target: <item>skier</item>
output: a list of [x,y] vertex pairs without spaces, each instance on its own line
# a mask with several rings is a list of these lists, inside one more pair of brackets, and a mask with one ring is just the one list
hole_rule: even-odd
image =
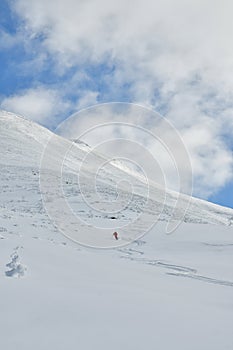
[[116,240],[118,240],[118,233],[116,232],[114,232],[113,235]]

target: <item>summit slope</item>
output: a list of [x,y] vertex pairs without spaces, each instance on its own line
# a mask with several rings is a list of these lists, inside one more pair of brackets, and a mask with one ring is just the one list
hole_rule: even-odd
[[[1,111],[0,114],[0,138],[1,156],[0,163],[2,167],[2,174],[10,169],[14,172],[20,173],[27,172],[27,180],[31,179],[37,183],[38,177],[34,177],[36,172],[39,175],[42,156],[46,145],[52,137],[55,140],[50,150],[48,166],[52,170],[57,159],[64,149],[69,149],[63,167],[63,181],[70,185],[64,187],[64,193],[77,209],[80,204],[77,193],[77,177],[82,166],[83,186],[88,196],[92,198],[91,203],[94,204],[98,199],[93,192],[93,185],[89,186],[95,175],[93,172],[96,168],[96,164],[100,164],[105,162],[105,156],[92,151],[90,159],[87,158],[90,148],[81,143],[75,143],[71,141],[54,134],[45,128],[33,122],[13,114]],[[124,194],[128,192],[128,183],[134,186],[135,196],[135,201],[144,203],[147,198],[147,188],[141,177],[116,162],[110,162],[98,173],[97,182],[97,189],[103,196],[103,201],[106,196],[114,199],[116,195],[116,188],[123,198]],[[225,225],[231,225],[233,222],[233,209],[226,208],[195,198],[190,198],[181,194],[181,210],[187,206],[187,202],[191,202],[184,218],[184,222],[214,223],[219,223]],[[150,184],[150,192],[148,209],[148,214],[156,216],[161,220],[168,220],[171,218],[175,201],[177,200],[178,194],[168,190],[164,194],[164,190],[154,184]],[[125,186],[118,184],[123,180],[128,182]],[[162,213],[160,212],[164,200],[164,207]],[[133,202],[130,208],[133,210],[133,206],[137,202]],[[93,216],[100,216],[93,212]],[[77,206],[75,203],[75,197],[77,201]],[[166,200],[163,199],[166,194]]]

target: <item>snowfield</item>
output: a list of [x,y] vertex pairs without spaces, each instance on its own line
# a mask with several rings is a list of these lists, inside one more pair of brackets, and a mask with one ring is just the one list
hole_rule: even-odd
[[[82,163],[89,149],[87,145],[70,141],[54,135],[48,130],[32,122],[6,112],[0,112],[0,119],[0,339],[0,349],[45,350],[49,349],[116,350],[122,349],[129,350],[149,349],[170,350],[233,350],[233,210],[193,198],[184,217],[184,221],[172,235],[165,234],[166,226],[172,215],[174,202],[178,196],[168,190],[162,213],[160,213],[163,194],[159,186],[152,184],[149,203],[145,204],[145,185],[140,177],[117,163],[109,163],[99,174],[97,185],[101,198],[94,193],[91,183],[94,168],[104,156],[95,153],[90,162]],[[48,173],[54,178],[54,161],[67,145],[72,147],[64,164],[63,189],[67,200],[83,222],[77,231],[77,240],[91,243],[94,239],[102,248],[111,246],[113,230],[125,224],[130,229],[120,230],[120,238],[115,249],[97,249],[80,245],[65,237],[55,226],[45,210],[41,195],[40,180],[40,163],[44,148],[52,135],[55,141],[53,149],[49,154]],[[101,208],[101,199],[113,202],[116,195],[115,187],[121,177],[134,184],[135,192],[131,199],[124,184],[117,189],[121,204],[131,200],[124,210],[112,217],[108,214],[100,213],[84,202],[78,187],[77,175],[82,164],[84,190],[91,204]],[[155,217],[160,221],[144,236],[137,239],[137,231],[152,223]],[[46,194],[52,208],[58,204],[53,196],[56,189],[50,182]],[[91,231],[91,225],[105,227],[105,233],[96,240],[95,233]],[[130,224],[142,207],[147,214],[136,222],[136,226]],[[73,233],[76,229],[67,215],[63,224]],[[182,196],[183,207],[186,207],[188,197]]]

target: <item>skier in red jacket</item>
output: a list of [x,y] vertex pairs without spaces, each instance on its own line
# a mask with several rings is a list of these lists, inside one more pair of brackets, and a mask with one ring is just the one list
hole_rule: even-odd
[[118,233],[116,232],[114,232],[113,235],[116,240],[118,240]]

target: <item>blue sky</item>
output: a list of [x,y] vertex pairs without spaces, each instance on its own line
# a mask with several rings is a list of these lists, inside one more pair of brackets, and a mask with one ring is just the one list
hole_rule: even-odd
[[135,1],[134,6],[114,1],[100,0],[89,0],[85,1],[67,0],[52,1],[2,0],[0,4],[0,65],[1,69],[0,90],[0,98],[1,108],[15,112],[53,129],[63,120],[78,110],[98,103],[115,101],[138,103],[159,112],[169,119],[179,131],[185,142],[192,158],[195,185],[194,194],[220,204],[233,207],[233,102],[233,62],[232,34],[233,28],[231,17],[232,3],[227,1],[224,7],[210,1],[197,1],[188,5],[186,1],[178,0],[175,5],[173,0],[166,1],[158,0],[155,4],[153,0]]

